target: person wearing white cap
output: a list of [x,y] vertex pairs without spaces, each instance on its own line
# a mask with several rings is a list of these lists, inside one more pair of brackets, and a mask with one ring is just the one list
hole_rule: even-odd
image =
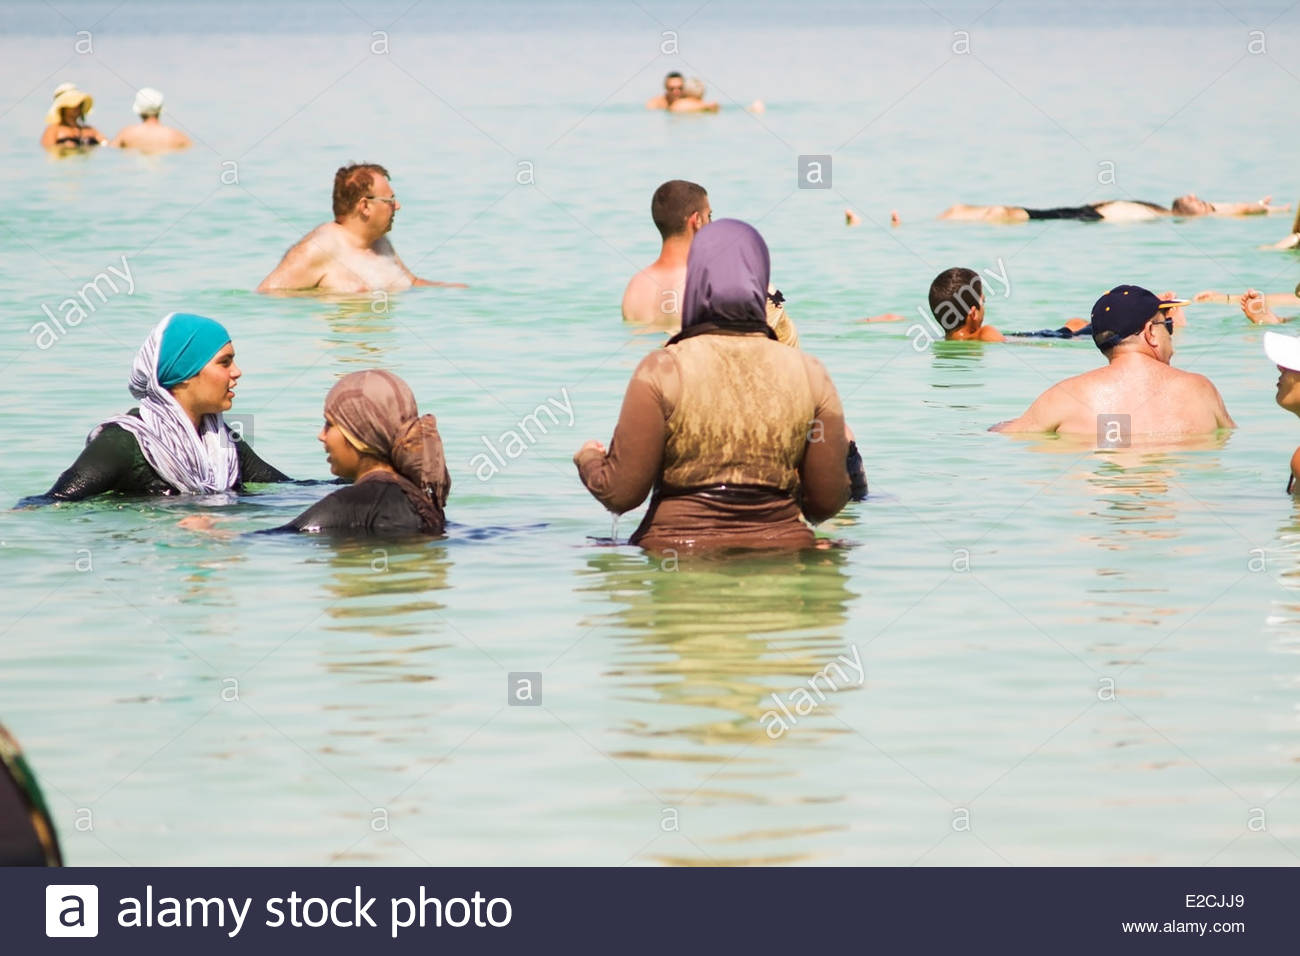
[[61,152],[79,151],[107,142],[97,129],[84,123],[84,118],[93,108],[93,98],[77,88],[75,83],[63,83],[54,89],[52,104],[45,118],[46,126],[41,138],[41,146]]
[[[1300,416],[1300,338],[1266,330],[1264,334],[1264,349],[1267,356],[1277,367],[1280,373],[1275,400],[1280,407]],[[1295,489],[1296,480],[1300,473],[1300,447],[1292,455],[1290,467],[1290,476],[1287,487],[1288,494]]]
[[179,130],[163,125],[160,120],[164,96],[157,90],[150,88],[142,88],[137,93],[132,107],[140,118],[140,122],[129,126],[120,131],[111,142],[111,146],[134,149],[147,153],[156,153],[186,148],[192,145],[190,138]]

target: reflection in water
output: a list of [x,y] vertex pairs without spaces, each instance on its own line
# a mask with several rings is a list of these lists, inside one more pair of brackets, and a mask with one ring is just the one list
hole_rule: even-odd
[[396,294],[377,292],[369,295],[341,295],[321,296],[335,307],[324,313],[323,317],[329,327],[329,344],[336,349],[339,362],[367,367],[382,367],[388,364],[387,357],[393,342],[398,303]]
[[1300,499],[1292,498],[1290,511],[1286,520],[1277,528],[1276,547],[1266,556],[1265,566],[1274,569],[1277,582],[1295,597],[1291,600],[1274,602],[1274,609],[1268,623],[1281,628],[1287,632],[1282,642],[1293,645],[1300,644],[1297,628],[1300,623]]
[[[834,720],[835,696],[858,688],[854,682],[826,694],[824,700],[783,735],[768,737],[762,718],[827,665],[851,654],[842,637],[849,603],[858,595],[848,589],[845,551],[832,549],[781,555],[682,558],[678,566],[672,558],[603,550],[589,558],[576,591],[607,595],[615,610],[583,620],[585,627],[613,627],[621,638],[611,674],[640,701],[654,706],[640,710],[641,720],[629,715],[621,729],[638,743],[612,755],[617,759],[664,761],[671,767],[695,766],[681,787],[662,791],[697,804],[762,805],[775,801],[766,786],[718,787],[714,776],[754,780],[793,776],[811,749],[850,729]],[[722,842],[790,840],[831,829],[823,825],[800,826],[799,816],[783,808],[780,828],[757,827]],[[830,803],[843,798],[819,781],[815,796],[791,797],[787,783],[781,803]],[[725,861],[774,863],[807,856],[802,850],[794,856],[783,853]],[[706,859],[660,857],[668,863],[723,862],[716,853]],[[681,784],[677,771],[666,770]]]
[[323,645],[330,658],[325,664],[331,672],[361,675],[369,682],[394,681],[426,681],[435,679],[429,655],[450,644],[426,641],[445,605],[432,598],[432,592],[447,589],[451,563],[446,546],[424,538],[405,540],[321,541],[328,553],[307,563],[328,563],[333,573],[324,586],[328,603],[325,611],[332,620],[326,631],[366,634],[366,641]]
[[1153,628],[1185,612],[1183,597],[1173,594],[1152,569],[1179,555],[1194,553],[1195,540],[1183,541],[1188,531],[1189,511],[1203,516],[1209,509],[1188,490],[1189,479],[1198,473],[1213,474],[1221,469],[1220,455],[1200,453],[1222,448],[1227,436],[1204,436],[1179,442],[1120,449],[1097,449],[1076,436],[1040,437],[1029,447],[1036,452],[1080,454],[1079,470],[1071,469],[1069,477],[1078,486],[1078,496],[1084,507],[1080,512],[1091,532],[1078,539],[1112,555],[1114,563],[1098,561],[1088,603],[1097,609],[1098,621],[1120,624],[1127,628]]
[[978,407],[960,400],[962,390],[987,388],[988,371],[983,364],[984,343],[976,341],[950,341],[940,339],[930,346],[932,358],[931,369],[935,373],[930,383],[932,389],[943,390],[943,400],[927,399],[924,404],[937,408],[971,410]]

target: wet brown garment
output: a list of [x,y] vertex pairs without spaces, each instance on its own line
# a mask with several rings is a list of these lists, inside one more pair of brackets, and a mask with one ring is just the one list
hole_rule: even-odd
[[849,482],[844,463],[847,453],[842,406],[830,378],[818,360],[760,334],[715,333],[695,336],[651,353],[640,363],[629,385],[607,456],[590,449],[576,463],[585,486],[610,510],[620,514],[638,506],[654,487],[653,503],[631,542],[650,549],[690,547],[799,547],[811,544],[814,536],[799,515],[816,524],[836,514],[848,500]]

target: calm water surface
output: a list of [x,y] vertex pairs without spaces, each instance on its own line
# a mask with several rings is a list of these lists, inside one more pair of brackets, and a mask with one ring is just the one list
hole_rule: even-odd
[[[213,315],[231,328],[244,374],[236,402],[260,454],[298,479],[328,476],[316,435],[323,396],[341,373],[378,364],[400,373],[439,420],[453,478],[450,535],[436,542],[345,542],[246,536],[287,519],[328,490],[316,484],[267,488],[237,501],[91,502],[1,515],[0,716],[31,753],[74,864],[489,863],[1293,864],[1300,849],[1297,725],[1300,515],[1282,491],[1296,424],[1276,407],[1259,331],[1223,305],[1193,309],[1174,363],[1212,376],[1241,428],[1211,447],[1102,452],[987,433],[1053,381],[1099,364],[1089,342],[915,347],[906,324],[860,326],[855,319],[888,310],[914,317],[934,274],[952,264],[1007,271],[1011,294],[990,297],[989,321],[1009,330],[1057,325],[1121,280],[1161,289],[1290,289],[1300,275],[1294,256],[1255,249],[1285,234],[1290,219],[994,227],[933,222],[954,201],[1065,205],[1114,197],[1294,200],[1296,12],[1206,5],[985,5],[695,4],[492,4],[234,5],[60,3],[0,7],[0,225],[4,235],[0,488],[7,503],[48,488],[96,422],[129,406],[125,382],[134,351],[159,317],[176,308]],[[631,368],[662,337],[633,334],[618,321],[623,283],[658,251],[647,203],[654,186],[675,175],[705,183],[715,211],[759,226],[806,347],[831,369],[866,457],[873,495],[822,528],[852,546],[785,557],[664,561],[623,545],[640,513],[613,523],[579,484],[569,458],[585,438],[608,439]],[[333,302],[251,294],[288,245],[328,215],[332,170],[351,159],[384,162],[403,205],[391,238],[417,273],[472,286]],[[109,136],[126,123],[134,87],[156,85],[197,145],[189,154],[150,159],[107,152],[51,162],[35,147],[50,88],[70,78],[97,97],[92,120]],[[31,326],[124,256],[135,281],[42,350]],[[704,78],[725,109],[713,118],[648,114],[640,106],[672,67]],[[574,409],[485,481],[475,457],[549,399]],[[791,702],[828,663],[858,659],[865,673],[801,714]],[[796,155],[832,154],[832,189],[796,189]],[[542,707],[507,707],[507,672],[541,672]],[[176,523],[195,511],[221,516],[219,535],[192,535]],[[898,208],[905,225],[842,227],[845,205],[882,224]],[[1266,29],[1267,54],[1247,54],[1248,29]],[[792,708],[787,732],[768,736],[779,702]],[[91,30],[94,53],[74,52],[76,30]],[[664,30],[678,31],[679,54],[661,55]],[[957,29],[970,31],[971,54],[952,53]],[[757,97],[769,105],[761,118],[737,108]]]

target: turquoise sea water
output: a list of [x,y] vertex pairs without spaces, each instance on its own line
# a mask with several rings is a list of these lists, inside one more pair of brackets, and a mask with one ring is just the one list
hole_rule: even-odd
[[[157,318],[177,308],[214,315],[231,328],[244,374],[236,400],[260,454],[297,478],[328,476],[316,435],[323,395],[342,372],[380,364],[403,375],[440,423],[453,479],[448,538],[418,545],[243,537],[293,516],[327,488],[267,488],[238,502],[99,502],[0,514],[0,718],[23,742],[47,792],[69,861],[78,864],[629,864],[1292,864],[1300,853],[1297,723],[1300,515],[1283,491],[1296,423],[1272,403],[1274,371],[1236,308],[1198,306],[1177,338],[1175,364],[1212,376],[1241,427],[1220,447],[1111,452],[987,433],[1054,381],[1100,363],[1089,342],[914,347],[907,326],[854,323],[879,311],[915,316],[934,273],[952,265],[1006,270],[1011,294],[989,298],[989,321],[1006,330],[1056,325],[1123,280],[1189,294],[1204,288],[1290,290],[1300,275],[1295,255],[1256,249],[1286,234],[1291,219],[997,227],[933,222],[953,201],[1065,205],[1113,197],[1295,200],[1298,10],[1228,4],[1038,4],[634,3],[121,4],[57,2],[0,6],[0,293],[5,319],[0,336],[0,491],[8,504],[49,487],[95,423],[129,406],[125,383],[133,353]],[[804,345],[830,368],[867,461],[873,495],[822,528],[853,547],[784,558],[666,562],[607,542],[612,521],[579,485],[569,457],[586,438],[608,440],[630,370],[661,338],[625,329],[617,311],[626,278],[657,253],[648,196],[672,176],[703,182],[717,214],[750,220],[764,233]],[[327,217],[333,169],[352,159],[385,163],[403,205],[391,239],[417,273],[472,286],[351,301],[269,298],[250,292],[297,237]],[[97,97],[91,120],[108,136],[127,123],[135,87],[158,86],[195,149],[153,159],[107,152],[53,162],[35,146],[51,88],[67,79]],[[123,256],[135,281],[42,350],[31,327]],[[575,410],[484,482],[473,457],[549,399]],[[701,76],[725,107],[719,116],[666,116],[641,109],[670,68]],[[773,740],[764,731],[826,665],[849,658],[864,669]],[[507,707],[507,672],[541,672],[542,707]],[[832,189],[796,189],[797,155],[832,155]],[[225,516],[218,537],[186,533],[176,522],[195,511]],[[870,218],[845,230],[845,205]],[[640,513],[617,522],[624,542]]]

